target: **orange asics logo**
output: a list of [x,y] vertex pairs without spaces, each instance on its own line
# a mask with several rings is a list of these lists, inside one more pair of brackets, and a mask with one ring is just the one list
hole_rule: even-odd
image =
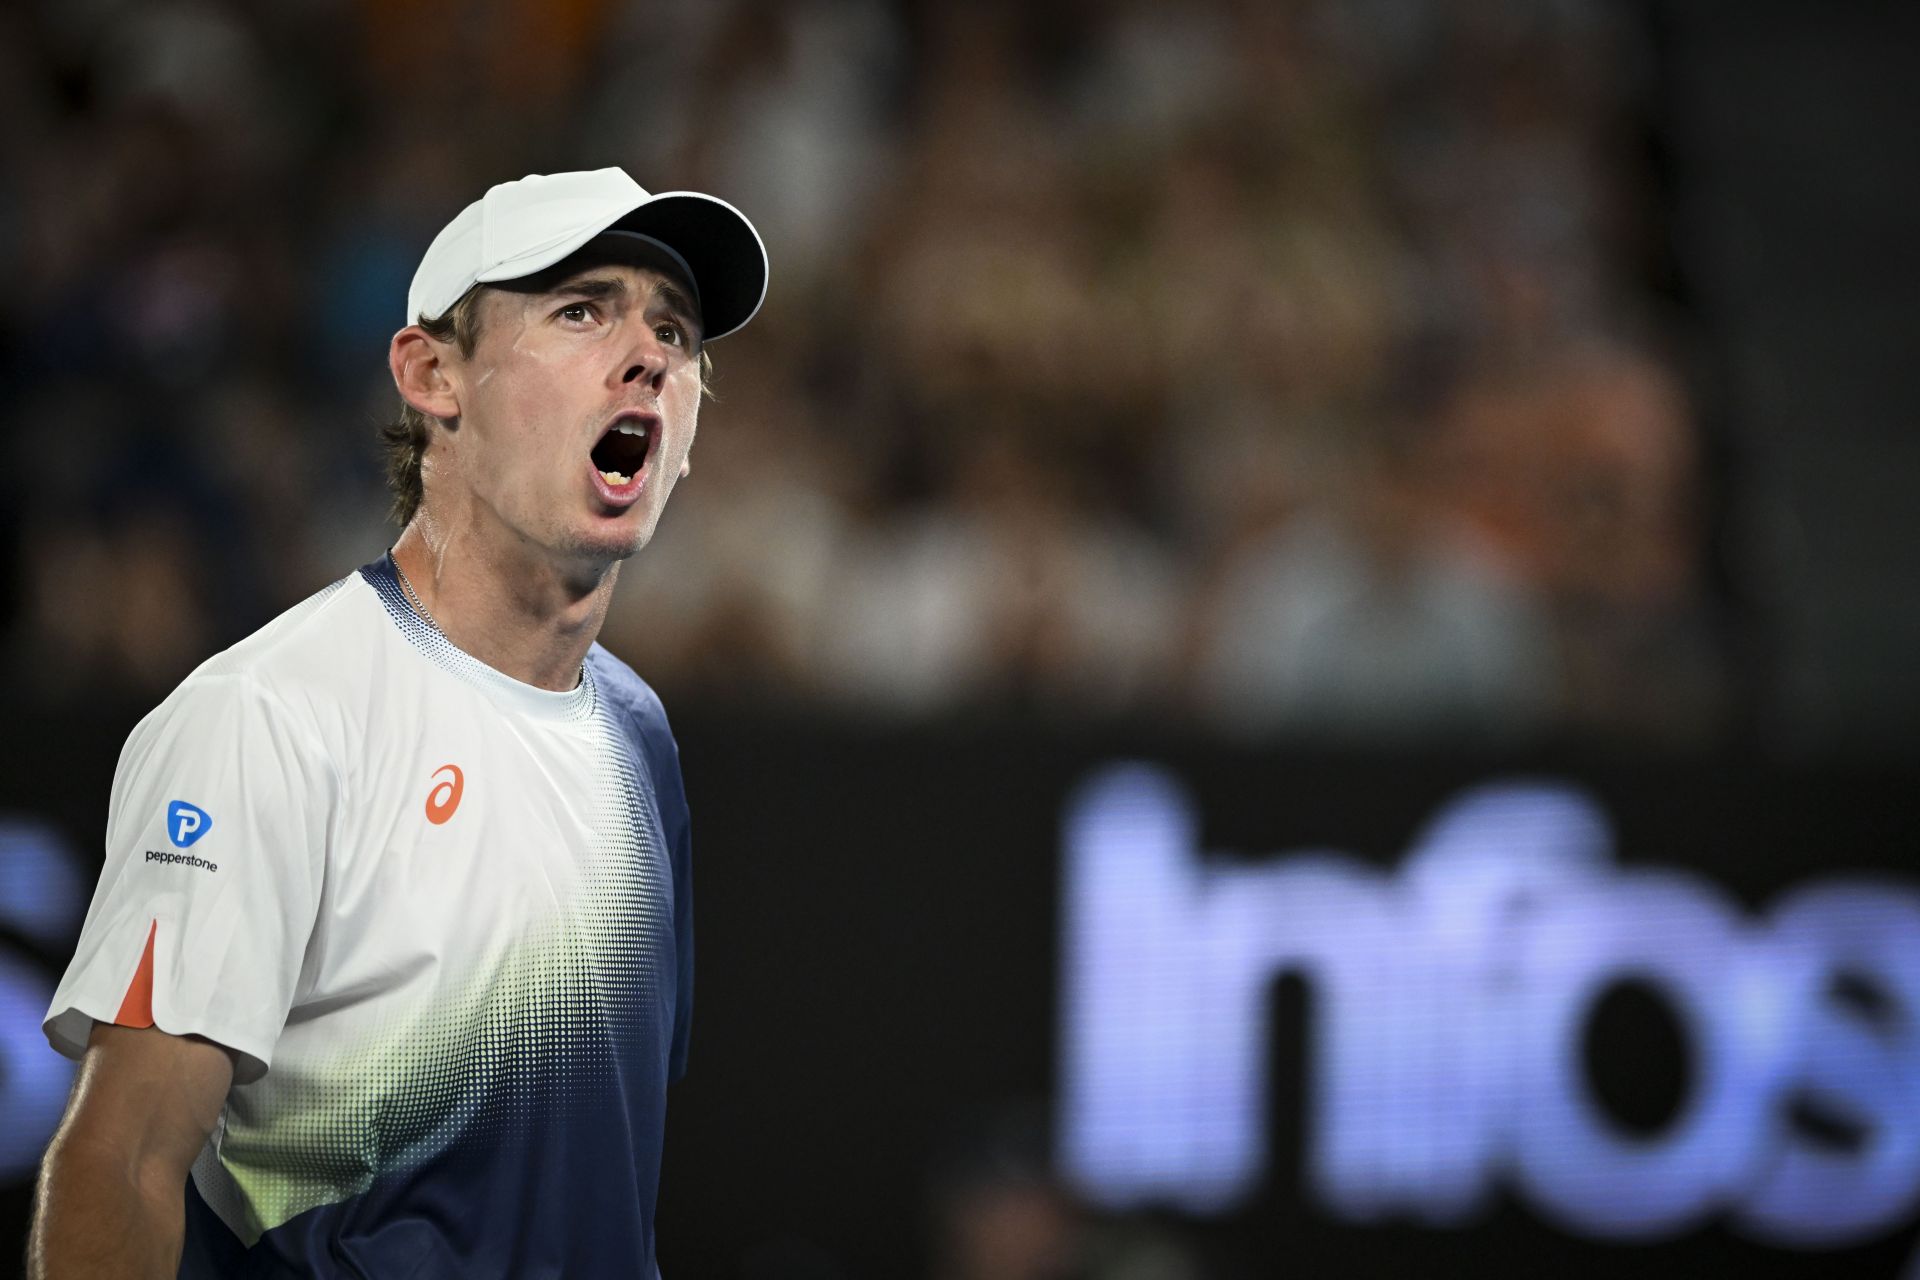
[[432,777],[439,780],[444,773],[452,776],[438,782],[430,792],[425,805],[426,816],[431,823],[438,825],[448,821],[459,806],[463,791],[464,781],[462,771],[457,765],[445,764],[435,771]]

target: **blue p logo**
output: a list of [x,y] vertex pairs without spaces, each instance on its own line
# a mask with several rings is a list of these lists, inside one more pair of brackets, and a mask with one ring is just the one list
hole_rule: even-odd
[[172,842],[180,848],[190,847],[211,828],[211,818],[205,811],[190,803],[174,799],[169,805],[167,817],[167,829]]

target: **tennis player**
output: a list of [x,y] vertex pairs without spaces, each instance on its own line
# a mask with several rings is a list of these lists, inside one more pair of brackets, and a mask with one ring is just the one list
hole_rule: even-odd
[[388,361],[405,409],[388,438],[402,533],[390,554],[336,583],[198,669],[131,733],[112,784],[105,864],[78,946],[44,1024],[54,1046],[82,1063],[68,1111],[44,1161],[28,1258],[33,1276],[651,1277],[666,1090],[686,1063],[692,976],[688,814],[674,739],[654,692],[595,641],[623,560],[645,546],[688,459],[703,390],[704,343],[741,328],[759,308],[768,276],[764,248],[752,224],[722,200],[687,192],[650,195],[618,168],[528,178],[494,187],[441,231],[420,263]]

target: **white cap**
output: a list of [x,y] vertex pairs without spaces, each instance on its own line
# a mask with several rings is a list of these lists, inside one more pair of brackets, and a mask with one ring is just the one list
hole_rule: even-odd
[[618,167],[529,177],[495,186],[455,217],[433,240],[416,271],[408,295],[406,324],[441,318],[474,284],[519,279],[558,263],[603,234],[627,234],[665,248],[686,271],[702,311],[703,336],[707,341],[739,329],[757,312],[765,295],[769,267],[764,246],[754,226],[733,206],[713,196],[692,192],[649,193]]

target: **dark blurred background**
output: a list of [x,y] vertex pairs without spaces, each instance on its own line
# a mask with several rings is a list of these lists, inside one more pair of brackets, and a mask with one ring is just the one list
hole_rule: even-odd
[[[1283,1158],[1254,1207],[1107,1206],[1056,1167],[1059,820],[1077,779],[1121,756],[1171,761],[1217,805],[1206,849],[1349,848],[1388,867],[1445,796],[1490,777],[1543,770],[1595,791],[1639,856],[1721,885],[1754,913],[1806,876],[1910,862],[1920,714],[1920,440],[1911,301],[1920,285],[1920,7],[1863,0],[1071,0],[1063,2],[372,0],[29,0],[0,9],[0,705],[12,727],[0,797],[1,1156],[0,1245],[18,1236],[36,1151],[65,1082],[36,1028],[98,865],[107,785],[126,730],[195,665],[388,545],[376,427],[397,408],[383,354],[430,236],[489,184],[526,174],[619,163],[651,190],[705,189],[745,209],[769,242],[774,277],[760,318],[723,344],[690,481],[624,579],[603,639],[659,689],[681,732],[698,835],[703,973],[694,1072],[675,1104],[661,1219],[669,1276],[1189,1277],[1382,1273],[1898,1274],[1906,1250],[1865,1232],[1850,1255],[1775,1249],[1706,1214],[1671,1251],[1597,1243],[1506,1199],[1473,1226],[1340,1226]],[[1302,1120],[1274,1148],[1310,1148]]]

